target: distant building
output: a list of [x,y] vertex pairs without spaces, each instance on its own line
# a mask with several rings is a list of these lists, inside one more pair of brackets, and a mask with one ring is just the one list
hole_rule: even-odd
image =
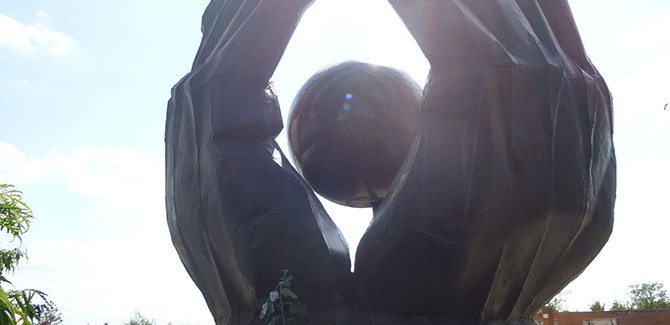
[[556,312],[551,308],[545,307],[533,317],[537,325],[670,325],[670,310],[627,311],[582,312]]

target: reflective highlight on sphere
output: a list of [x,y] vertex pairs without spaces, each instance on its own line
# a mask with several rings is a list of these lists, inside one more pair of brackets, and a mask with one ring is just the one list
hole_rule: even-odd
[[317,73],[305,84],[296,97],[289,118],[288,132],[291,151],[298,170],[317,193],[333,202],[354,207],[366,207],[375,206],[382,200],[406,157],[419,129],[419,112],[421,91],[417,84],[404,73],[392,68],[357,62],[345,62]]
[[351,109],[351,102],[353,98],[353,96],[351,93],[347,93],[345,96],[345,101],[343,105],[343,110],[348,111]]

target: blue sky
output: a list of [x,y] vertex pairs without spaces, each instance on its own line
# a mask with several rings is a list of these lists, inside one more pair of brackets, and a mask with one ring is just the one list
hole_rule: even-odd
[[[13,183],[24,192],[24,198],[33,208],[36,219],[23,242],[31,258],[11,277],[17,287],[36,287],[48,292],[59,305],[67,324],[121,324],[137,310],[163,324],[212,324],[201,295],[184,271],[172,247],[165,222],[163,195],[163,138],[166,104],[171,86],[188,72],[200,39],[200,17],[208,1],[164,1],[0,0],[0,183]],[[589,0],[570,2],[590,57],[607,80],[615,99],[615,137],[619,166],[619,184],[614,233],[600,257],[565,290],[566,306],[572,310],[585,310],[596,298],[610,306],[612,299],[623,299],[631,284],[660,281],[670,290],[670,263],[667,259],[670,187],[670,111],[662,108],[670,99],[670,37],[670,2],[663,0]],[[273,78],[285,116],[297,90],[308,77],[325,66],[352,59],[398,67],[410,73],[421,84],[429,66],[409,35],[387,4],[381,0],[319,0],[307,12]],[[368,211],[327,206],[354,248],[370,217]],[[283,133],[278,140],[285,145]]]

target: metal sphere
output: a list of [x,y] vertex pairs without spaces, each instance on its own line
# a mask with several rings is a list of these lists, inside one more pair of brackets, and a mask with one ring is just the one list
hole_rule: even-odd
[[297,169],[317,193],[333,202],[353,207],[368,207],[377,205],[384,197],[406,157],[419,129],[419,114],[421,91],[418,85],[404,73],[392,68],[357,62],[345,62],[317,73],[302,88],[295,100],[289,118],[289,143]]

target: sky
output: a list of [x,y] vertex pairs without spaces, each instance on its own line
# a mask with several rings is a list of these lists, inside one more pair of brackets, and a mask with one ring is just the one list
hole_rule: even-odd
[[[10,278],[17,288],[37,288],[47,292],[57,304],[67,325],[120,325],[138,311],[161,324],[213,324],[202,297],[181,264],[170,241],[164,210],[164,136],[165,110],[171,87],[189,70],[200,40],[200,19],[207,0],[169,1],[0,0],[0,182],[17,185],[36,217],[22,242],[7,243],[4,236],[1,246],[23,245],[30,256]],[[670,28],[670,3],[666,0],[575,0],[570,2],[588,53],[608,83],[614,97],[615,139],[618,161],[618,187],[614,230],[609,242],[592,264],[562,292],[568,310],[587,310],[590,303],[599,300],[609,306],[614,299],[624,300],[631,284],[661,281],[670,290],[669,230],[670,226],[670,109],[662,109],[670,100]],[[423,85],[429,65],[389,5],[384,0],[319,0],[306,12],[273,78],[285,118],[297,89],[315,72],[327,66],[351,59],[401,68]],[[371,216],[368,210],[348,209],[326,204],[353,251]],[[277,140],[287,149],[284,133]]]

